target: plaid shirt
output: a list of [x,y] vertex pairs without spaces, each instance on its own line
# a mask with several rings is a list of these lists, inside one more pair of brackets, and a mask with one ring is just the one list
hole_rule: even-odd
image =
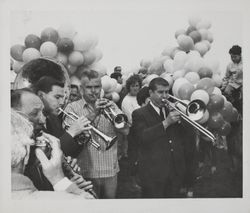
[[[89,143],[86,146],[77,157],[78,164],[83,172],[83,176],[87,178],[94,178],[111,177],[115,175],[119,172],[119,168],[117,154],[117,143],[114,144],[109,150],[105,150],[106,148],[105,142],[102,138],[92,131],[92,137],[96,142],[100,144],[102,150],[98,150]],[[94,112],[93,108],[83,99],[79,100],[68,104],[65,110],[67,112],[72,112],[79,116],[79,117],[87,115]],[[106,135],[112,137],[116,135],[113,124],[102,114],[98,114],[94,121],[91,124]],[[69,117],[65,116],[64,120],[67,124],[71,125],[73,121]],[[121,113],[118,107],[114,103],[115,107],[114,111]]]

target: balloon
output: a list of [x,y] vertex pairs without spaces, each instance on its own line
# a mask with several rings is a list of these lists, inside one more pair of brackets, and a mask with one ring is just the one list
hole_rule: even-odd
[[25,41],[25,46],[28,48],[34,48],[38,50],[40,49],[41,43],[42,43],[40,38],[37,36],[33,34],[30,34],[26,36]]
[[217,87],[214,87],[214,89],[212,93],[212,94],[221,95],[222,95],[222,94],[221,90]]
[[11,47],[10,52],[12,58],[18,61],[22,61],[23,60],[22,57],[23,51],[25,50],[25,46],[17,44],[15,45],[14,45]]
[[208,31],[207,38],[207,39],[211,44],[213,41],[213,37],[212,33]]
[[67,67],[67,69],[70,75],[74,74],[77,68],[78,67],[68,64]]
[[121,92],[122,88],[123,88],[121,84],[117,83],[116,87],[114,91],[115,92],[119,94]]
[[59,38],[59,34],[58,33],[54,28],[50,27],[46,28],[41,32],[41,41],[43,42],[50,41],[56,44]]
[[190,99],[191,101],[196,100],[200,100],[204,102],[205,104],[206,105],[207,105],[209,101],[209,97],[208,93],[204,90],[195,90],[191,95]]
[[237,110],[234,106],[233,109],[232,116],[230,118],[230,122],[236,122],[238,119],[239,115]]
[[94,35],[90,35],[84,34],[86,35],[78,34],[73,38],[74,47],[74,51],[75,50],[83,52],[89,51],[90,49],[95,47],[96,46],[98,42],[98,38]]
[[176,47],[168,46],[167,45],[163,51],[162,51],[161,55],[166,56],[170,56],[172,52],[173,52]]
[[94,63],[96,59],[96,56],[94,51],[92,50],[88,51],[83,53],[84,59],[84,65],[90,65]]
[[83,56],[80,52],[76,51],[72,51],[74,52],[71,52],[68,58],[69,64],[73,65],[74,66],[78,66],[82,65],[84,61],[84,57]]
[[73,51],[74,47],[74,45],[71,39],[67,38],[60,38],[57,44],[58,48],[58,51],[67,55]]
[[200,53],[196,50],[191,50],[188,54],[188,58],[198,58],[196,57],[200,58],[201,57]]
[[200,42],[198,42],[196,43],[194,49],[195,47],[195,51],[196,49],[200,54],[202,56],[206,54],[208,50],[208,47],[206,43]]
[[224,105],[220,112],[222,115],[225,121],[231,122],[230,121],[232,120],[233,110],[233,105],[228,101],[224,101]]
[[46,41],[48,42],[45,42],[41,45],[40,50],[42,56],[50,57],[52,58],[56,57],[57,53],[57,46],[55,45],[56,44],[50,41]]
[[107,68],[103,65],[99,63],[95,63],[91,65],[90,68],[91,69],[92,69],[98,72],[101,77],[107,75]]
[[208,35],[208,30],[206,29],[199,29],[198,31],[201,35],[201,39],[204,40],[206,40]]
[[210,99],[207,105],[207,108],[209,112],[212,112],[219,111],[223,108],[224,104],[224,100],[222,96],[223,95],[219,95],[213,94],[210,97]]
[[192,84],[188,82],[188,83],[183,84],[179,89],[178,91],[178,95],[180,99],[185,100],[189,100],[191,96],[192,93],[194,92],[195,88]]
[[186,30],[184,29],[180,29],[176,31],[175,34],[175,35],[176,40],[178,36],[181,35],[186,35]]
[[222,126],[219,127],[217,131],[218,131],[219,134],[223,136],[227,136],[230,132],[231,130],[231,126],[229,122],[224,121],[224,124],[223,122]]
[[184,76],[190,83],[195,84],[200,80],[200,77],[198,73],[194,72],[189,72]]
[[41,55],[39,51],[37,49],[33,48],[28,48],[24,50],[22,57],[24,62],[26,63],[34,59],[36,59],[40,57],[41,57]]
[[164,68],[166,72],[171,73],[173,73],[174,69],[173,70],[173,65],[174,61],[171,59],[169,59],[165,61],[163,65]]
[[152,61],[149,59],[142,59],[140,62],[140,66],[143,67],[147,68],[151,65]]
[[179,78],[184,76],[186,72],[186,70],[182,69],[183,70],[178,70],[173,73],[173,79],[174,81]]
[[191,32],[196,31],[196,27],[194,26],[189,26],[187,29],[186,33],[188,36]]
[[208,50],[206,51],[209,51],[211,47],[211,43],[207,40],[203,40],[202,43],[206,45]]
[[112,99],[115,103],[119,101],[120,97],[118,93],[116,92],[112,92],[111,96],[112,94]]
[[65,54],[58,52],[58,53],[56,57],[57,60],[62,63],[66,66],[68,62],[68,58]]
[[207,20],[201,20],[201,21],[197,23],[196,28],[199,29],[209,29],[211,26],[211,22]]
[[186,72],[198,72],[199,69],[204,66],[204,60],[199,56],[200,57],[194,56],[190,56],[186,62],[184,66],[184,69],[188,71]]
[[194,43],[200,42],[202,38],[200,33],[196,30],[194,31],[193,31],[188,35],[193,39]]
[[222,84],[222,77],[218,74],[214,74],[212,77],[213,81],[214,79],[215,85],[216,87],[220,87]]
[[199,69],[198,73],[200,77],[200,79],[205,78],[211,78],[213,74],[212,70],[210,68],[206,67],[203,67]]
[[202,89],[207,91],[209,93],[207,94],[212,94],[212,93],[214,89],[215,84],[213,80],[211,78],[207,78],[207,77],[205,78],[201,78],[203,79],[199,80],[196,86],[196,89]]
[[71,24],[67,23],[62,25],[58,28],[58,33],[61,38],[67,38],[71,40],[71,39],[75,36],[76,32],[74,28]]
[[178,92],[180,87],[186,83],[188,83],[188,80],[184,78],[181,77],[176,80],[175,81],[172,88],[173,94],[174,96],[178,98],[179,97]]
[[180,48],[186,52],[190,51],[190,50],[194,49],[194,43],[191,37],[184,35],[179,35],[177,39],[177,43],[179,44]]
[[216,129],[222,126],[224,122],[223,116],[218,112],[214,112],[210,114],[207,124],[209,128],[214,129]]
[[205,110],[205,112],[203,116],[200,120],[196,121],[200,124],[203,124],[207,122],[209,118],[209,114],[208,110]]
[[22,70],[20,70],[24,64],[24,62],[16,61],[14,61],[13,66],[13,71],[17,74]]
[[184,51],[180,51],[176,53],[174,57],[173,65],[173,69],[176,70],[183,69],[184,66],[186,61],[187,61],[188,57],[186,53]]
[[189,16],[188,22],[190,26],[195,27],[196,27],[197,24],[201,21],[201,17],[194,15],[190,17]]
[[170,86],[170,88],[172,88],[174,81],[172,75],[172,74],[165,72],[161,74],[160,77],[164,78],[169,84]]
[[115,91],[113,90],[115,90],[117,86],[117,82],[116,79],[112,78],[110,78],[110,84],[111,86],[110,89],[106,92],[110,93]]
[[112,86],[110,83],[111,78],[107,75],[106,75],[101,78],[102,88],[106,94],[111,88]]

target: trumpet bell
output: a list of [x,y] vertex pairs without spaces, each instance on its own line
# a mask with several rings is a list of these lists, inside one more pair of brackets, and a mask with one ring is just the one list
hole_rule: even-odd
[[113,122],[115,126],[117,129],[121,129],[125,127],[125,126],[128,121],[128,119],[126,115],[124,114],[118,114],[118,115],[114,117]]
[[194,121],[198,121],[199,120],[203,117],[206,110],[206,106],[204,102],[200,100],[197,99],[192,101],[188,104],[186,109],[186,113],[189,118]]

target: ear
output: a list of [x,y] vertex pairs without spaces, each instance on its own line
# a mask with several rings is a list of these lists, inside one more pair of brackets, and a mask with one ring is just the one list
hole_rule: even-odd
[[37,94],[41,100],[42,99],[43,99],[45,93],[42,91],[38,91]]

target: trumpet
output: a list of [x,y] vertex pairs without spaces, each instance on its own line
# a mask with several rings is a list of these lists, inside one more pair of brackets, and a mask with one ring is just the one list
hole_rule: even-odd
[[[103,139],[106,145],[106,150],[109,150],[115,143],[117,139],[117,136],[111,137],[108,136],[103,133],[99,130],[93,126],[89,124],[89,128],[90,126],[92,131]],[[76,121],[79,117],[79,116],[72,112],[69,113],[64,111],[63,109],[59,108],[59,110],[74,121]],[[92,139],[91,140],[91,146],[92,144],[95,148],[100,149],[100,144],[99,144]]]
[[167,99],[162,99],[162,102],[169,106],[173,109],[180,113],[182,118],[206,136],[207,136],[214,144],[216,139],[214,135],[209,131],[198,123],[196,121],[200,120],[203,116],[205,112],[206,108],[205,104],[200,100],[194,100],[188,103],[189,104],[186,103],[182,100],[175,97],[171,95],[168,95],[168,96],[176,101],[175,103],[170,101]]
[[120,129],[124,128],[126,125],[128,121],[128,119],[126,115],[122,113],[119,114],[115,112],[112,108],[113,107],[107,107],[102,110],[102,111],[105,116],[112,122],[115,127],[115,128]]

